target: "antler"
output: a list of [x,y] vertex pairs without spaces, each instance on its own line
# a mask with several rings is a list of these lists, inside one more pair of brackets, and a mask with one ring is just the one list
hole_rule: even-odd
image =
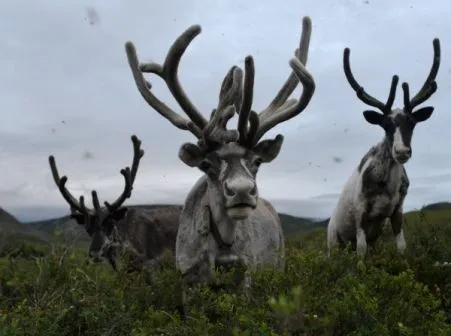
[[[202,31],[200,25],[194,25],[189,28],[175,41],[170,49],[163,65],[155,63],[140,64],[133,43],[129,41],[125,46],[128,59],[137,87],[144,99],[159,113],[179,129],[190,130],[204,146],[213,146],[219,141],[231,140],[237,137],[235,132],[226,130],[226,123],[233,115],[229,106],[233,105],[235,110],[239,115],[238,129],[240,144],[252,146],[269,130],[278,124],[294,117],[303,111],[310,101],[315,90],[315,82],[310,73],[305,69],[312,27],[310,17],[303,17],[303,30],[299,48],[295,53],[295,58],[291,59],[289,63],[293,71],[268,107],[259,114],[251,111],[253,96],[253,88],[255,73],[254,64],[252,56],[246,57],[245,66],[244,87],[242,81],[242,70],[235,66],[230,69],[222,83],[218,108],[214,110],[208,123],[188,99],[179,82],[177,72],[181,57],[191,41]],[[175,112],[153,95],[150,84],[142,77],[145,72],[154,73],[163,79],[174,97],[191,120],[185,118]],[[288,100],[299,81],[304,88],[299,100]]]
[[[106,207],[110,213],[116,210],[124,203],[126,199],[131,197],[131,193],[133,188],[133,184],[135,179],[140,161],[144,154],[144,152],[141,148],[141,142],[136,135],[132,135],[131,139],[133,143],[134,152],[133,156],[132,167],[126,167],[119,172],[123,175],[125,184],[124,189],[120,196],[111,204],[104,202]],[[94,199],[94,195],[95,191],[93,191],[93,201]]]
[[60,177],[56,164],[54,156],[50,154],[49,159],[49,163],[54,181],[63,197],[70,206],[72,211],[78,211],[84,214],[88,214],[88,209],[84,205],[82,196],[79,203],[76,199],[69,191],[66,187],[66,184],[68,180],[67,176]]
[[377,108],[383,112],[383,114],[390,114],[395,98],[397,85],[400,78],[395,74],[392,78],[391,85],[388,98],[385,104],[367,93],[362,86],[359,85],[352,73],[350,66],[349,55],[350,57],[350,51],[349,47],[344,49],[343,62],[344,72],[347,79],[350,85],[356,93],[357,97],[366,104]]
[[[255,145],[265,133],[278,124],[290,119],[298,115],[306,108],[314,93],[315,89],[315,83],[313,78],[305,67],[308,57],[308,52],[312,28],[311,18],[304,17],[301,37],[299,47],[295,52],[295,57],[290,60],[289,64],[293,71],[285,82],[268,107],[258,114],[251,110],[253,95],[253,85],[255,73],[253,60],[252,56],[248,56],[245,61],[245,71],[244,98],[240,114],[239,127],[241,135],[240,142],[249,146]],[[303,90],[299,100],[293,99],[288,100],[289,96],[292,94],[299,82],[303,85]],[[250,123],[249,130],[247,127],[247,122],[248,118]],[[248,130],[244,136],[244,129]]]
[[[84,201],[84,196],[81,195],[78,202],[71,194],[65,186],[67,182],[68,178],[64,176],[60,178],[56,165],[54,157],[51,155],[49,158],[49,162],[53,177],[53,178],[63,197],[69,204],[72,212],[77,211],[85,215],[94,215],[98,214],[102,211],[101,208],[97,193],[94,189],[92,192],[92,197],[93,209],[87,208]],[[135,180],[140,160],[143,156],[144,152],[141,148],[141,142],[135,134],[131,138],[133,143],[134,151],[133,159],[131,168],[127,167],[121,170],[121,174],[124,176],[125,184],[123,191],[116,201],[111,204],[104,202],[108,212],[110,213],[118,209],[129,196],[130,198],[134,180]]]
[[[200,25],[193,25],[177,38],[169,50],[163,65],[152,62],[150,63],[140,63],[136,51],[134,44],[130,41],[126,42],[125,47],[128,60],[137,88],[147,103],[175,126],[180,129],[189,130],[199,139],[203,136],[201,130],[206,126],[207,121],[192,103],[187,96],[180,83],[178,77],[178,69],[181,58],[183,54],[191,42],[201,31]],[[191,120],[189,120],[175,112],[153,94],[151,90],[151,86],[144,78],[143,73],[154,73],[165,81],[168,88],[180,106]]]
[[235,112],[239,113],[242,102],[243,95],[242,88],[243,72],[238,66],[232,66],[223,80],[219,96],[219,102],[217,108],[213,110],[209,122],[203,130],[203,137],[199,144],[207,149],[211,148],[212,149],[218,145],[226,142],[237,141],[239,137],[237,130],[228,130],[226,127],[229,120],[234,116]]
[[409,87],[408,83],[403,82],[402,86],[404,95],[404,110],[407,112],[412,112],[414,108],[422,103],[428,99],[436,92],[437,88],[437,84],[435,80],[439,69],[441,57],[440,47],[440,43],[438,38],[434,38],[433,43],[434,54],[433,63],[430,72],[426,80],[421,88],[415,96],[411,100],[410,98]]

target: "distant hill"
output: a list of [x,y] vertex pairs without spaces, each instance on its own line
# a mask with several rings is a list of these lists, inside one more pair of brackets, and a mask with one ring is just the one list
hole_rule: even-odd
[[45,220],[24,223],[23,226],[29,227],[34,230],[42,232],[50,236],[54,236],[55,233],[60,233],[64,241],[69,242],[73,242],[86,241],[90,238],[82,225],[80,225],[68,215],[62,217]]
[[2,208],[0,208],[0,233],[4,239],[11,239],[26,236],[30,236],[39,241],[46,242],[50,241],[50,236],[46,233],[27,226],[22,224],[19,220]]
[[436,202],[438,203],[433,203],[425,206],[421,209],[423,210],[451,210],[451,203],[449,202]]
[[[59,232],[63,239],[68,242],[84,242],[89,241],[89,237],[85,231],[83,226],[79,225],[68,215],[61,217],[44,220],[23,223],[0,207],[0,235],[10,237],[18,238],[27,236],[31,239],[47,242],[52,242],[55,232]],[[287,214],[279,213],[282,222],[282,226],[286,236],[290,236],[319,228],[326,228],[328,223],[329,219],[319,220],[294,216]],[[451,210],[451,202],[439,202],[424,206],[422,209],[427,211],[444,210]],[[135,208],[152,208],[164,206],[170,206],[170,204],[154,204],[150,205],[133,205],[128,207]],[[417,211],[412,211],[408,214],[413,214]]]
[[[25,223],[25,226],[29,226],[35,230],[44,232],[51,235],[57,230],[63,235],[64,240],[75,241],[84,241],[89,239],[83,227],[79,225],[67,215],[62,217],[45,220],[30,222]],[[287,236],[298,232],[302,232],[326,226],[321,220],[321,222],[310,219],[293,216],[287,214],[279,213],[284,231]],[[133,205],[128,207],[135,208],[152,208],[164,206],[170,206],[170,204],[154,204],[150,205]]]
[[22,232],[26,230],[27,229],[22,227],[20,222],[12,215],[0,207],[0,230],[3,232],[16,232],[20,231]]
[[310,219],[299,217],[294,216],[282,213],[278,213],[282,222],[283,229],[286,236],[289,236],[296,233],[303,232],[311,230],[322,227],[325,228],[327,225],[327,220],[324,224],[324,221],[314,221]]

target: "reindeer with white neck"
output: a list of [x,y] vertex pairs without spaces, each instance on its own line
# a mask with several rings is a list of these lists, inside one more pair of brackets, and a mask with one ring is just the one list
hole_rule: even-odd
[[[289,63],[293,71],[269,106],[259,114],[251,110],[255,70],[252,55],[245,58],[244,82],[242,69],[235,66],[230,69],[223,81],[219,97],[219,103],[208,122],[187,97],[179,82],[177,72],[180,58],[190,43],[201,31],[200,25],[192,25],[176,40],[170,49],[163,65],[153,63],[140,65],[133,42],[126,42],[127,56],[138,90],[150,106],[179,129],[188,130],[199,140],[197,144],[186,143],[180,148],[179,157],[187,166],[199,168],[205,175],[200,178],[188,194],[182,211],[176,245],[176,266],[181,272],[185,283],[212,283],[214,266],[242,264],[249,270],[261,265],[283,266],[284,237],[279,217],[269,202],[259,197],[256,176],[260,165],[275,160],[281,148],[284,137],[280,134],[270,140],[260,140],[265,133],[278,124],[298,115],[306,108],[314,93],[315,85],[313,78],[305,68],[311,31],[311,20],[305,16],[299,50]],[[164,79],[169,89],[190,120],[179,115],[158,99],[151,91],[151,86],[144,78],[143,73],[153,73]],[[226,130],[227,121],[237,112],[239,117],[237,130]],[[302,83],[304,89],[299,100],[288,99],[298,84]]]
[[382,114],[372,110],[363,111],[366,121],[372,124],[381,126],[385,132],[383,140],[369,150],[361,160],[359,165],[345,185],[340,196],[338,203],[329,221],[327,237],[329,255],[332,247],[338,245],[342,247],[350,242],[355,244],[358,255],[365,256],[367,252],[367,244],[373,245],[380,236],[384,223],[390,219],[393,232],[396,237],[397,250],[402,253],[406,247],[403,229],[403,203],[409,189],[409,182],[404,165],[412,156],[411,141],[414,129],[417,123],[427,120],[435,109],[431,106],[414,109],[429,98],[437,91],[437,85],[435,79],[440,65],[440,46],[439,41],[436,37],[433,41],[434,56],[433,64],[428,77],[419,92],[411,99],[407,82],[402,84],[404,99],[404,109],[392,108],[394,102],[399,76],[393,75],[389,96],[385,104],[366,93],[363,87],[358,84],[351,72],[349,61],[350,49],[345,47],[343,61],[344,71],[347,79],[359,99],[368,105],[379,109]]

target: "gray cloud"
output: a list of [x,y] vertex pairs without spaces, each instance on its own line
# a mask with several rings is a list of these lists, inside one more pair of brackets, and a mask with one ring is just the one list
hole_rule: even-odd
[[[342,53],[345,46],[351,47],[351,62],[356,76],[369,92],[384,99],[387,95],[391,76],[396,73],[416,91],[422,84],[432,63],[432,38],[440,37],[444,55],[438,77],[439,89],[429,102],[436,107],[433,117],[415,131],[413,142],[413,159],[406,165],[413,186],[406,200],[407,210],[435,201],[448,199],[451,186],[451,158],[447,147],[451,139],[447,128],[451,121],[447,100],[451,84],[451,62],[447,56],[447,46],[451,45],[450,28],[451,7],[443,0],[428,3],[416,0],[366,2],[353,0],[310,2],[288,1],[283,5],[253,0],[244,3],[218,2],[206,6],[205,1],[182,2],[173,0],[159,3],[137,0],[133,2],[99,0],[82,3],[73,0],[37,2],[29,0],[16,0],[0,4],[1,67],[0,98],[3,113],[0,128],[0,169],[3,177],[0,187],[0,205],[18,215],[24,214],[27,209],[42,209],[41,215],[65,213],[67,207],[53,184],[47,161],[48,155],[54,154],[62,173],[69,176],[69,186],[75,193],[88,195],[95,188],[104,199],[112,199],[121,192],[122,182],[119,170],[131,161],[131,134],[137,134],[143,140],[144,156],[131,203],[166,202],[181,202],[200,172],[185,166],[176,156],[182,142],[195,140],[190,134],[176,129],[145,104],[135,87],[124,52],[124,41],[133,40],[141,60],[162,62],[173,40],[191,24],[201,24],[203,30],[188,49],[180,67],[180,78],[188,94],[206,116],[216,104],[221,81],[230,66],[242,63],[247,54],[254,55],[256,70],[254,108],[261,111],[271,100],[289,73],[288,62],[298,42],[302,15],[310,15],[314,24],[308,66],[317,83],[317,89],[309,107],[302,115],[281,125],[267,134],[267,138],[281,132],[285,136],[284,147],[278,159],[261,170],[259,177],[261,194],[271,200],[280,211],[307,216],[329,216],[344,183],[369,147],[382,137],[382,130],[365,123],[361,113],[366,107],[356,97],[344,78],[342,67]],[[173,108],[177,106],[161,80],[151,78],[155,92]]]

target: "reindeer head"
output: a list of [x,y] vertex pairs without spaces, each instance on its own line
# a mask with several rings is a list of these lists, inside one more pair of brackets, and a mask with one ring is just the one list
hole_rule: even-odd
[[397,84],[399,79],[397,75],[393,75],[389,96],[385,104],[366,93],[363,87],[358,84],[351,72],[349,61],[350,49],[345,47],[343,62],[344,70],[347,80],[356,93],[358,98],[368,105],[378,108],[382,114],[372,110],[368,110],[363,112],[365,118],[369,123],[381,126],[385,131],[387,137],[392,145],[391,149],[392,157],[398,162],[402,164],[406,163],[412,155],[411,142],[413,131],[417,123],[427,120],[432,114],[434,107],[430,106],[419,108],[414,110],[417,106],[426,101],[437,89],[437,84],[435,80],[439,68],[440,60],[440,49],[439,38],[433,39],[434,56],[433,63],[428,77],[419,92],[410,100],[409,86],[406,82],[402,84],[404,99],[404,107],[392,109],[395,97]]
[[117,228],[117,222],[125,218],[128,208],[121,205],[130,197],[140,161],[145,152],[140,148],[141,142],[134,134],[131,138],[133,143],[134,152],[132,168],[127,167],[121,170],[125,182],[125,186],[123,191],[116,201],[111,204],[104,202],[105,207],[101,207],[96,191],[92,190],[92,195],[93,209],[87,208],[84,201],[84,197],[80,196],[78,201],[72,195],[65,186],[68,179],[65,175],[60,178],[57,168],[55,160],[53,156],[49,156],[49,162],[54,180],[63,197],[71,208],[71,216],[79,224],[84,226],[86,231],[91,238],[88,255],[95,262],[101,261],[103,258],[107,259],[114,269],[116,269],[116,262],[115,260],[116,250],[121,244],[121,238]]
[[[266,132],[278,124],[294,117],[304,110],[312,98],[315,88],[314,80],[304,66],[306,64],[311,31],[311,20],[306,16],[303,21],[303,31],[299,48],[289,63],[293,71],[269,106],[259,114],[251,110],[253,98],[253,90],[255,70],[252,56],[246,57],[244,76],[242,70],[236,66],[232,67],[224,78],[219,96],[219,103],[207,121],[189,99],[180,84],[177,73],[181,57],[190,43],[201,31],[200,25],[192,25],[175,41],[170,49],[163,65],[154,63],[140,64],[132,41],[126,43],[126,54],[138,89],[147,103],[179,129],[188,130],[198,139],[198,144],[186,143],[181,146],[178,157],[189,167],[197,167],[205,173],[208,179],[209,195],[221,200],[228,215],[234,219],[243,219],[249,216],[257,206],[258,194],[256,175],[261,164],[270,162],[276,158],[282,146],[283,136],[278,134],[274,139],[259,141]],[[175,99],[188,116],[189,120],[173,111],[152,93],[150,84],[145,80],[143,73],[154,73],[164,80]],[[305,87],[299,100],[289,99],[299,81]],[[227,123],[237,113],[239,117],[237,130],[227,130]]]

